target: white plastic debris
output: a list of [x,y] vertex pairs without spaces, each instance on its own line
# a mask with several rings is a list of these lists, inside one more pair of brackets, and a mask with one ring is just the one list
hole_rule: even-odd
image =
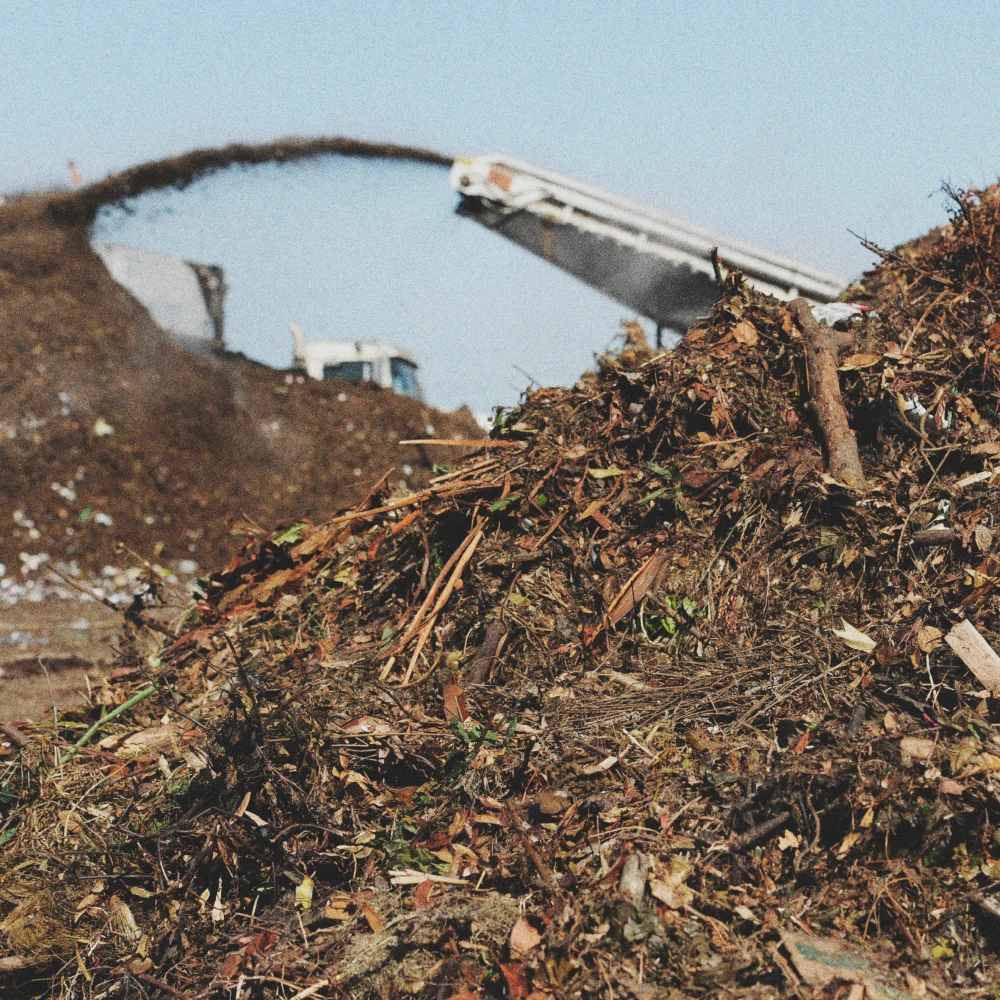
[[838,302],[831,302],[823,304],[811,306],[811,312],[818,322],[825,322],[831,326],[841,321],[865,315],[871,312],[870,307],[861,306],[850,303]]
[[51,485],[51,489],[66,501],[71,502],[77,500],[77,494],[72,482],[64,485],[54,481]]
[[33,554],[21,552],[19,558],[22,564],[21,571],[23,575],[37,571],[51,560],[48,553],[35,553]]
[[114,433],[114,427],[102,418],[97,418],[93,426],[93,432],[96,436],[101,437],[108,436]]

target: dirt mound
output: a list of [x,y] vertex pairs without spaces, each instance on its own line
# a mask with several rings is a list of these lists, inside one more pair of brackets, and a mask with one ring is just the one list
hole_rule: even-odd
[[[295,516],[322,517],[357,498],[372,480],[394,467],[394,478],[423,486],[438,455],[396,443],[405,438],[482,436],[469,413],[444,414],[411,399],[372,388],[309,381],[230,355],[215,359],[195,356],[173,343],[130,296],[113,281],[89,244],[85,222],[94,206],[237,162],[311,155],[338,144],[309,144],[207,151],[140,168],[72,195],[25,197],[0,206],[0,459],[5,473],[0,479],[0,562],[16,572],[22,555],[78,562],[83,570],[112,561],[115,543],[121,540],[143,557],[163,563],[193,559],[205,570],[226,558],[231,544],[225,520],[242,516],[267,528]],[[73,213],[53,210],[74,201],[85,208]]]
[[991,193],[958,195],[956,219],[927,244],[893,255],[864,283],[879,310],[821,338],[847,342],[834,380],[856,435],[865,488],[830,477],[807,372],[807,318],[729,275],[712,316],[673,353],[652,355],[633,329],[625,350],[571,389],[540,389],[506,420],[490,447],[424,489],[402,497],[380,489],[338,518],[248,542],[151,662],[140,608],[131,617],[137,649],[88,714],[9,735],[0,873],[0,933],[12,988],[101,997],[138,986],[150,996],[602,997],[989,996],[997,975],[1000,862],[996,821],[1000,671],[1000,603],[994,539],[1000,434],[1000,282],[993,245],[1000,226],[1000,201]]

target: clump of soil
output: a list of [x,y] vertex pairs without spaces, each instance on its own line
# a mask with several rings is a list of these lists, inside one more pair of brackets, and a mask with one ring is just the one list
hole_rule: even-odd
[[[145,310],[114,282],[88,243],[87,224],[96,206],[172,182],[180,185],[227,163],[275,158],[275,149],[239,148],[201,153],[137,169],[77,193],[28,196],[0,205],[0,466],[0,563],[17,573],[24,553],[95,569],[113,560],[117,541],[123,541],[142,558],[166,564],[191,559],[206,571],[224,559],[232,543],[226,521],[235,518],[270,528],[291,517],[322,517],[357,498],[371,481],[394,467],[393,481],[422,486],[437,460],[448,462],[461,449],[398,448],[398,440],[431,436],[477,438],[482,435],[467,410],[447,415],[412,399],[373,388],[298,379],[233,354],[209,359],[188,353],[157,328]],[[296,155],[320,155],[323,145]]]

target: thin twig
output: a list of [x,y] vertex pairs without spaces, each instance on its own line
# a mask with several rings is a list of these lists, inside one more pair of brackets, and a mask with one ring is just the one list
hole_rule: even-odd
[[46,665],[39,655],[35,657],[44,674],[49,692],[53,716],[54,728],[54,733],[58,735],[58,713],[54,691],[52,684],[50,675]]

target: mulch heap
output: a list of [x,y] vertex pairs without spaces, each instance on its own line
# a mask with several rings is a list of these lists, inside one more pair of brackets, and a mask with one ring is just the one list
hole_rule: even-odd
[[114,282],[89,244],[88,226],[97,205],[141,192],[145,169],[159,167],[146,187],[172,176],[186,182],[205,164],[195,154],[162,164],[149,164],[76,193],[27,196],[0,205],[0,512],[0,561],[11,574],[52,561],[94,572],[116,561],[119,541],[143,559],[173,567],[190,560],[207,573],[226,563],[232,550],[231,521],[268,530],[295,516],[323,518],[363,496],[370,482],[394,466],[394,476],[417,488],[431,478],[437,455],[419,447],[399,448],[398,441],[436,435],[479,438],[483,435],[467,409],[448,415],[413,399],[365,386],[316,382],[235,356],[199,357],[173,342],[130,295]]
[[[539,389],[505,419],[489,446],[410,494],[377,486],[360,505],[316,527],[300,522],[244,546],[155,655],[126,657],[90,712],[7,733],[0,840],[0,968],[9,970],[4,996],[199,998],[599,998],[997,996],[1000,884],[998,682],[951,633],[1000,646],[994,527],[1000,369],[1000,198],[992,191],[957,194],[955,219],[923,241],[893,254],[849,296],[874,308],[847,326],[854,346],[840,358],[839,387],[857,437],[865,488],[830,477],[814,422],[798,313],[728,275],[713,314],[672,353],[651,354],[637,334],[572,389]],[[132,609],[135,643],[150,642],[141,609]]]

